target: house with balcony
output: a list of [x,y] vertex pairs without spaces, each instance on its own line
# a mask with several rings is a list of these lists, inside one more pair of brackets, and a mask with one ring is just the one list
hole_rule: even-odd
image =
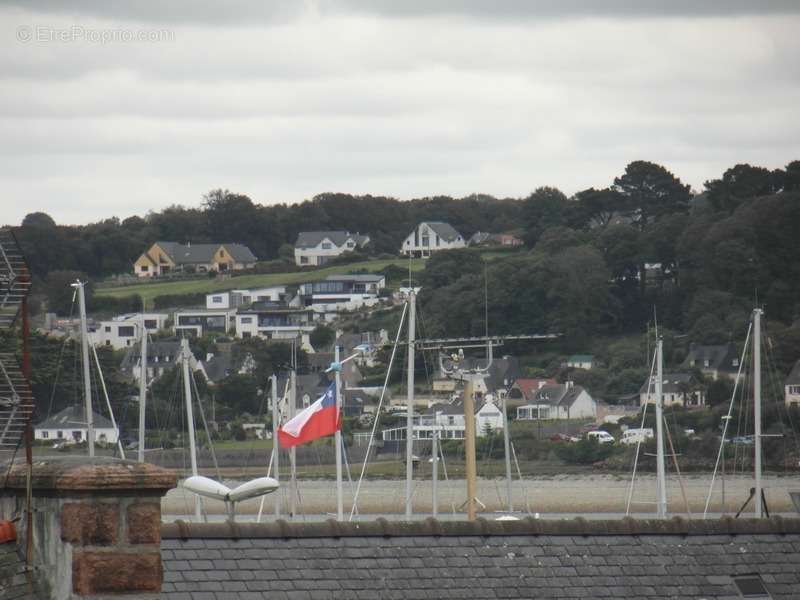
[[[438,432],[439,439],[463,439],[465,432],[464,406],[462,402],[448,404],[434,404],[423,413],[414,415],[413,435],[415,440],[430,440],[433,436],[434,432]],[[476,436],[483,436],[490,432],[502,430],[504,423],[502,413],[498,406],[492,401],[485,401],[475,411]],[[386,442],[406,440],[406,427],[400,427],[384,429],[381,433],[382,439]]]
[[236,310],[232,309],[182,309],[174,312],[174,330],[177,335],[190,335],[200,337],[208,333],[215,333],[224,334],[233,330]]
[[126,348],[137,342],[141,337],[142,318],[144,321],[144,326],[148,333],[153,334],[165,328],[169,315],[165,313],[135,313],[116,316],[112,320],[99,321],[90,333],[90,343],[101,346],[109,346],[116,350]]
[[294,307],[304,307],[312,309],[320,320],[332,321],[342,312],[347,312],[375,305],[380,302],[379,293],[386,285],[385,275],[377,274],[354,274],[352,275],[332,275],[321,281],[305,283],[299,285],[297,295],[288,303]]
[[435,221],[421,222],[405,239],[402,243],[400,251],[402,255],[414,257],[429,257],[432,252],[465,247],[466,243],[460,233],[447,223]]
[[314,316],[314,311],[306,307],[295,307],[277,302],[255,302],[248,307],[237,310],[235,314],[235,335],[239,338],[262,337],[268,339],[287,339],[302,338],[305,334],[309,334],[315,329]]
[[322,266],[330,260],[347,252],[353,252],[362,248],[370,241],[369,235],[355,234],[346,231],[310,231],[299,233],[294,250],[295,261],[298,266]]
[[245,269],[255,267],[257,259],[247,246],[235,243],[181,244],[176,242],[158,241],[140,255],[133,265],[134,274],[141,278],[155,277],[177,272],[192,273],[225,272]]

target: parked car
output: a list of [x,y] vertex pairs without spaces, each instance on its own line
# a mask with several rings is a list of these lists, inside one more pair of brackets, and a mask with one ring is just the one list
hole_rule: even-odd
[[571,443],[579,441],[580,438],[562,433],[555,433],[549,437],[549,440],[553,442],[564,442]]
[[587,439],[594,440],[601,444],[611,443],[611,444],[615,443],[615,439],[612,435],[605,431],[601,430],[591,431],[586,434]]

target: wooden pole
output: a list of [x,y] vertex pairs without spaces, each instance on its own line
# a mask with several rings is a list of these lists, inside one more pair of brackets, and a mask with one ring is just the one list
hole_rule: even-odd
[[475,437],[476,439],[475,422],[474,395],[474,382],[470,379],[466,379],[464,389],[465,442],[465,455],[467,498],[467,510],[468,520],[473,521],[476,517],[476,500],[477,494]]

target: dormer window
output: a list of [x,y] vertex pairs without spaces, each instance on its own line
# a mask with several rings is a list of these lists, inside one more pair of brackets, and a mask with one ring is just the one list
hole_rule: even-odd
[[704,365],[705,367],[709,367],[710,365],[710,361],[707,359],[704,360]]
[[738,358],[733,358],[732,361],[732,365],[733,367],[737,367],[739,366],[739,362]]
[[330,249],[332,248],[332,244],[328,242],[323,242],[321,246],[323,250],[324,249]]

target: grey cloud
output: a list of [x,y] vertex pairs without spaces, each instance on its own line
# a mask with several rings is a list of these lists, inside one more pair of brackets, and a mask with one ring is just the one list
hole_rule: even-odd
[[304,0],[227,0],[223,2],[188,0],[121,2],[110,2],[106,0],[74,0],[68,3],[57,0],[2,0],[0,4],[40,13],[95,17],[107,19],[162,23],[196,23],[229,24],[280,23],[306,16],[338,16],[356,14],[380,17],[418,17],[445,16],[490,19],[549,19],[599,17],[609,18],[730,16],[799,13],[800,5],[796,0],[507,0]]

